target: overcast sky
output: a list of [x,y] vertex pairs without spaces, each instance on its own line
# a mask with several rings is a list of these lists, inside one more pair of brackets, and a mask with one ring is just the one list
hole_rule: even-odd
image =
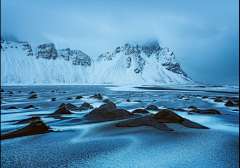
[[78,49],[92,57],[96,57],[103,53],[113,51],[116,47],[124,45],[127,41],[136,41],[143,42],[149,39],[157,39],[162,47],[168,47],[176,56],[183,70],[195,81],[214,84],[239,84],[239,0],[125,0],[89,0],[85,1],[81,0],[1,0],[1,36],[8,35],[14,35],[20,40],[25,40],[34,46],[44,43],[53,42],[58,49],[69,47],[72,49]]

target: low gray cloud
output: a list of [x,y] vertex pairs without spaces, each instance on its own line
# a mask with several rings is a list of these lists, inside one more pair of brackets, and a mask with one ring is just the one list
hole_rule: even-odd
[[1,5],[1,35],[15,35],[18,39],[28,41],[30,44],[35,45],[43,43],[54,42],[58,48],[64,48],[68,47],[81,50],[91,56],[96,57],[101,54],[108,51],[112,51],[118,46],[124,45],[127,41],[138,41],[142,43],[147,40],[154,38],[159,40],[160,44],[164,47],[168,47],[173,51],[180,62],[182,67],[194,80],[202,82],[219,84],[238,83],[239,79],[239,19],[239,2],[236,0],[229,1],[225,0],[198,1],[186,0],[182,1],[174,0],[165,1],[151,0],[104,0],[100,1],[94,0],[85,1],[73,0],[43,0],[39,1],[25,0],[2,0]]

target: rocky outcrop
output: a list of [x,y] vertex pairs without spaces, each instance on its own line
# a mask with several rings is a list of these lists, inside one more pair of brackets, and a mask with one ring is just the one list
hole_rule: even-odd
[[50,60],[51,59],[55,60],[58,56],[57,51],[54,44],[52,43],[48,44],[44,44],[40,45],[36,48],[37,53],[36,51],[36,56],[37,60],[38,58],[42,58]]

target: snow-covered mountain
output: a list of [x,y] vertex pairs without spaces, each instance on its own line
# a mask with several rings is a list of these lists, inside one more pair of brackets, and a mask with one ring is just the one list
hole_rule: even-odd
[[22,42],[11,40],[12,41],[1,39],[1,83],[4,84],[166,84],[175,84],[194,83],[181,68],[179,63],[176,59],[175,55],[166,48],[161,48],[157,41],[146,42],[143,46],[135,42],[127,43],[123,47],[118,47],[111,53],[108,52],[101,55],[97,58],[93,59],[81,51],[79,50],[71,50],[69,48],[58,50],[56,49],[54,44],[43,44],[33,48],[26,42]]

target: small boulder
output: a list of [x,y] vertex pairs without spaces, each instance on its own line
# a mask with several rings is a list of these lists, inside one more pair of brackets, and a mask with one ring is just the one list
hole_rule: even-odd
[[140,102],[141,103],[143,101],[139,100],[135,100],[134,102]]
[[70,112],[66,105],[61,105],[58,110],[57,110],[53,113],[51,114],[53,115],[57,115],[68,114],[72,114],[72,112]]
[[11,90],[9,93],[10,94],[14,94]]
[[133,113],[138,113],[145,114],[149,113],[147,110],[143,109],[135,109],[135,110],[131,112]]
[[85,102],[80,106],[79,110],[84,110],[93,109],[93,107],[88,103]]
[[67,100],[71,100],[73,98],[68,97],[70,98],[65,99]]
[[103,98],[101,94],[100,93],[98,94],[94,94],[94,96],[89,97],[91,98],[96,98],[100,100],[103,100]]
[[28,94],[32,94],[36,92],[32,91]]
[[35,106],[31,105],[28,106],[23,108],[23,109],[36,108]]
[[74,99],[79,99],[84,98],[82,96],[78,96]]
[[3,90],[2,88],[0,92],[5,92],[4,88]]
[[5,109],[19,109],[17,107],[13,106],[9,107]]
[[129,98],[128,100],[127,98],[126,102],[130,102]]
[[37,98],[37,95],[35,94],[31,96],[27,99],[30,99]]
[[205,99],[209,97],[208,96],[204,96],[201,98]]
[[51,101],[56,101],[56,98],[52,98]]
[[157,107],[154,105],[150,105],[145,109],[151,110],[155,110],[155,111],[159,110],[158,107]]
[[234,106],[234,103],[231,101],[229,99],[225,105],[226,106]]

